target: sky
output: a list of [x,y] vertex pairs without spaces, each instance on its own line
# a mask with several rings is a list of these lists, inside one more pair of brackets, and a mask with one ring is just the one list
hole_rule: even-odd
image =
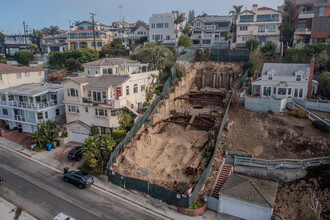
[[0,32],[5,32],[6,34],[19,33],[23,33],[23,20],[28,25],[28,29],[42,29],[43,27],[58,26],[62,29],[69,30],[69,19],[71,24],[76,21],[89,20],[91,12],[96,13],[95,20],[105,24],[111,25],[113,21],[118,21],[120,17],[120,11],[119,6],[122,6],[121,14],[127,22],[135,23],[138,20],[142,20],[148,23],[149,17],[153,14],[169,12],[176,10],[184,12],[188,15],[189,10],[194,9],[196,17],[204,12],[210,15],[227,15],[232,8],[232,5],[244,5],[242,10],[246,9],[250,10],[255,2],[260,7],[270,7],[276,9],[279,5],[283,4],[284,0],[161,0],[163,1],[155,0],[0,0]]

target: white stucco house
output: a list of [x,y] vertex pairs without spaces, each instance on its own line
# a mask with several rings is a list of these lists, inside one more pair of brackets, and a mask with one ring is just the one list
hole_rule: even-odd
[[223,213],[243,219],[250,220],[270,220],[271,218],[275,201],[278,187],[278,183],[273,182],[255,178],[236,174],[232,174],[234,175],[230,175],[220,190],[219,203],[219,207],[218,212]]
[[149,27],[146,25],[139,25],[141,26],[133,27],[131,30],[128,35],[128,44],[131,45],[135,45],[137,41],[141,40],[141,38],[145,37],[147,41],[148,40],[149,34]]
[[254,38],[258,40],[261,47],[264,43],[272,42],[277,45],[277,52],[281,51],[280,50],[280,33],[279,26],[281,25],[282,19],[281,12],[270,8],[264,7],[258,8],[258,4],[254,4],[251,10],[245,10],[239,14],[238,14],[236,22],[236,47],[245,47],[246,41],[250,39]]
[[186,19],[184,19],[184,21],[179,24],[175,24],[175,22],[178,17],[179,12],[175,11],[171,13],[157,14],[153,14],[149,19],[149,41],[152,42],[161,41],[163,44],[172,46],[176,46],[181,35],[183,35],[182,31],[185,27],[187,23]]
[[148,71],[148,64],[143,64],[136,61],[120,58],[106,58],[85,64],[83,64],[85,71],[83,76],[72,77],[63,82],[64,88],[64,100],[66,112],[66,118],[67,122],[66,127],[71,141],[82,142],[89,136],[91,126],[97,126],[101,134],[107,133],[111,134],[111,130],[117,130],[119,126],[117,115],[124,107],[136,114],[139,109],[142,108],[146,98],[146,88],[150,86],[155,82],[154,76],[159,76],[159,71]]

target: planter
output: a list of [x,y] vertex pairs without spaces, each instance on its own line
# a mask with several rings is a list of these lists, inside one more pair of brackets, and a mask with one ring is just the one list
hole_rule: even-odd
[[207,203],[205,203],[204,206],[198,209],[189,209],[178,207],[177,206],[177,211],[185,215],[192,216],[199,216],[203,215],[203,214],[207,209]]
[[60,144],[60,146],[62,146],[66,144],[70,141],[69,137],[61,138],[60,137],[55,140],[59,140]]

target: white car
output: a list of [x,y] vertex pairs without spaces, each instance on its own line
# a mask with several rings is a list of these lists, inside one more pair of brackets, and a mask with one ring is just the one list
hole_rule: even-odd
[[64,213],[61,213],[57,215],[54,219],[55,220],[78,220],[74,218],[69,216],[68,215]]

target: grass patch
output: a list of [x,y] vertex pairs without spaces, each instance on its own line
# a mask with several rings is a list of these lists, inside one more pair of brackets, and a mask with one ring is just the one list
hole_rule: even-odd
[[195,210],[201,208],[205,205],[204,204],[200,202],[196,202],[190,207],[186,209]]

